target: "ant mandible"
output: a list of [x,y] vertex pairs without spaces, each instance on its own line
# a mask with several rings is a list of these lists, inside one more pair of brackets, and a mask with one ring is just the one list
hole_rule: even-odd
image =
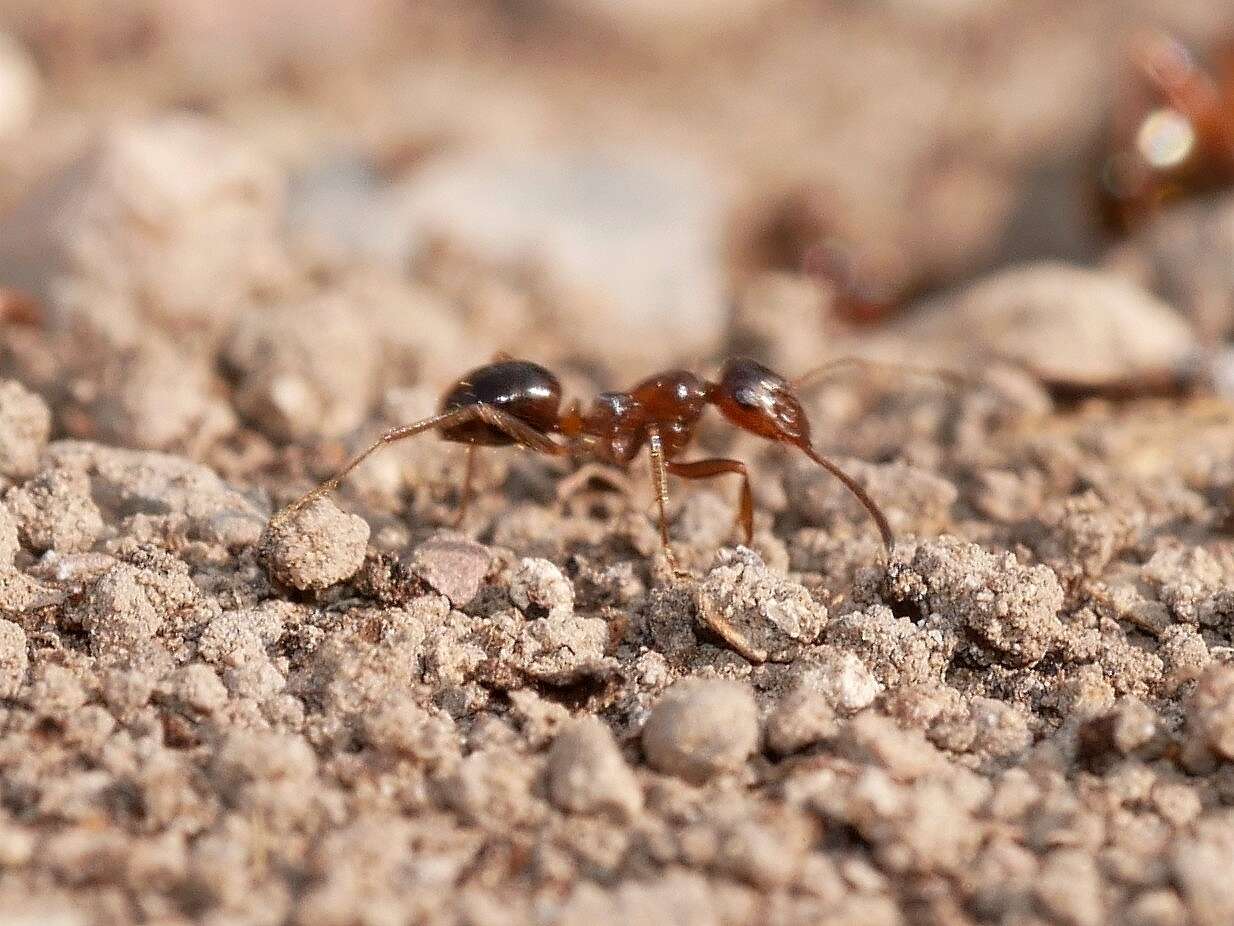
[[[478,448],[519,445],[554,457],[574,457],[625,469],[645,447],[648,452],[658,508],[661,542],[670,567],[678,569],[669,541],[666,510],[668,474],[691,480],[734,474],[742,477],[737,521],[748,545],[753,535],[753,506],[749,473],[744,462],[728,458],[678,460],[692,441],[705,408],[713,405],[733,425],[770,441],[795,447],[838,479],[861,502],[877,526],[889,561],[895,541],[885,514],[856,481],[812,446],[808,418],[790,382],[754,360],[739,357],[725,363],[716,382],[709,382],[686,370],[673,370],[645,379],[626,392],[601,392],[585,411],[576,401],[562,411],[562,391],[558,378],[539,364],[503,356],[462,376],[443,396],[438,414],[388,431],[334,475],[274,516],[278,522],[334,490],[350,472],[381,447],[434,429],[443,440],[467,445],[467,460],[460,500],[460,520],[470,495],[475,453]],[[796,381],[798,385],[827,369],[853,364],[876,365],[847,357],[823,366]]]

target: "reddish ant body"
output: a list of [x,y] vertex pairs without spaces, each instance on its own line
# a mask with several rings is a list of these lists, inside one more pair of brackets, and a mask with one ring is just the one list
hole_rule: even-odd
[[[707,406],[715,406],[731,424],[770,441],[795,447],[839,479],[871,514],[890,559],[894,538],[882,510],[851,477],[812,447],[808,418],[788,381],[750,358],[729,360],[714,383],[681,369],[652,376],[625,392],[602,392],[585,411],[576,401],[562,411],[562,391],[558,378],[536,363],[502,357],[467,374],[447,389],[436,415],[387,432],[329,479],[275,516],[281,519],[334,490],[345,476],[382,446],[434,429],[443,440],[467,445],[468,457],[460,504],[460,517],[469,495],[476,448],[518,445],[553,456],[568,456],[624,468],[647,448],[658,503],[661,540],[669,565],[676,565],[669,543],[666,511],[668,474],[695,480],[733,473],[742,477],[738,521],[747,545],[753,537],[753,506],[747,465],[729,457],[683,461],[678,459],[694,439],[696,428]],[[845,360],[828,364],[828,368],[862,361]]]
[[1131,52],[1150,98],[1135,97],[1116,114],[1112,148],[1102,161],[1099,182],[1100,204],[1104,220],[1114,231],[1132,230],[1164,205],[1185,196],[1217,190],[1234,184],[1234,44],[1219,45],[1210,57],[1211,70],[1200,64],[1183,44],[1166,33],[1150,32],[1138,36]]

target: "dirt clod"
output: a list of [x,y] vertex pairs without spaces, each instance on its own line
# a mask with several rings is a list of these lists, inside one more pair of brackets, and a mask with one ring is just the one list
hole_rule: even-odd
[[82,470],[55,468],[42,471],[35,479],[9,491],[5,498],[6,506],[16,515],[23,544],[37,552],[52,550],[62,553],[82,552],[91,548],[104,529],[102,514],[90,495],[90,481]]
[[39,457],[47,443],[51,427],[51,417],[46,403],[18,382],[7,380],[0,383],[0,476],[18,480],[27,478],[36,472]]
[[695,783],[701,783],[716,775],[739,770],[757,746],[759,737],[759,723],[753,699],[745,686],[732,681],[692,679],[677,683],[662,695],[649,716],[642,732],[643,749],[650,764],[659,771],[678,776]]
[[511,602],[529,617],[561,617],[571,614],[574,608],[574,589],[571,583],[552,562],[542,559],[525,558],[519,564],[510,580],[509,591]]
[[610,812],[629,819],[642,807],[642,792],[633,772],[620,753],[609,729],[596,719],[586,718],[571,723],[555,739],[548,755],[549,790],[551,799],[556,806],[569,813],[587,813]]
[[318,499],[283,521],[271,521],[259,544],[259,554],[271,577],[281,583],[300,590],[323,589],[355,574],[362,564],[370,532],[368,525],[362,518],[344,513],[326,499]]
[[972,544],[965,544],[951,537],[920,544],[907,571],[896,576],[893,593],[906,600],[919,601],[928,611],[937,614],[974,637],[978,644],[1013,666],[1031,665],[1042,658],[1063,631],[1057,615],[1063,604],[1063,591],[1054,573],[1047,566],[1021,567],[1011,553],[997,557]]
[[759,555],[743,547],[733,551],[722,552],[698,589],[698,607],[701,620],[749,657],[754,656],[756,661],[785,659],[800,650],[800,644],[812,643],[818,639],[826,625],[828,614],[825,606],[814,601],[804,587],[777,575],[766,567]]

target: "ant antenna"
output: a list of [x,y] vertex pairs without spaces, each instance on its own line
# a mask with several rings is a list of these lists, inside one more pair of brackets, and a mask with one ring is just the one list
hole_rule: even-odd
[[889,523],[883,511],[857,482],[843,470],[830,460],[820,454],[811,446],[804,446],[800,448],[815,462],[824,468],[850,491],[864,507],[877,526],[885,551],[888,564],[892,562],[895,546],[895,538]]
[[967,388],[973,385],[971,378],[961,373],[954,371],[916,366],[897,362],[881,361],[857,357],[843,357],[822,364],[791,380],[790,384],[794,390],[801,390],[817,383],[833,373],[849,369],[861,369],[884,373],[897,373],[933,379],[945,385],[956,388]]

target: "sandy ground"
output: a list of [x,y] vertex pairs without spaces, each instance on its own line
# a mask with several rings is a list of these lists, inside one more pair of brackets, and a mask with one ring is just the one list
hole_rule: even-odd
[[[0,17],[0,354],[0,924],[295,924],[299,926],[711,924],[1222,924],[1234,921],[1234,423],[1226,340],[1234,330],[1234,196],[1186,201],[1118,241],[1101,234],[1090,193],[1105,123],[1128,79],[1123,39],[1148,22],[1203,43],[1221,33],[1222,4],[1105,2],[615,2],[247,2],[38,3],[9,0]],[[667,568],[642,466],[628,496],[566,462],[505,449],[479,455],[475,503],[456,527],[462,451],[426,436],[375,455],[329,500],[272,529],[267,520],[388,427],[428,415],[452,379],[503,349],[551,366],[580,400],[677,363],[711,376],[726,353],[750,353],[790,375],[853,352],[963,372],[959,385],[901,373],[845,373],[801,390],[817,439],[883,506],[899,541],[890,563],[860,505],[810,460],[707,420],[697,452],[749,461],[757,506],[752,547],[734,546],[735,484],[672,484],[671,538],[688,577]],[[793,265],[803,236],[844,241],[906,305],[880,325],[853,326],[831,288]]]

